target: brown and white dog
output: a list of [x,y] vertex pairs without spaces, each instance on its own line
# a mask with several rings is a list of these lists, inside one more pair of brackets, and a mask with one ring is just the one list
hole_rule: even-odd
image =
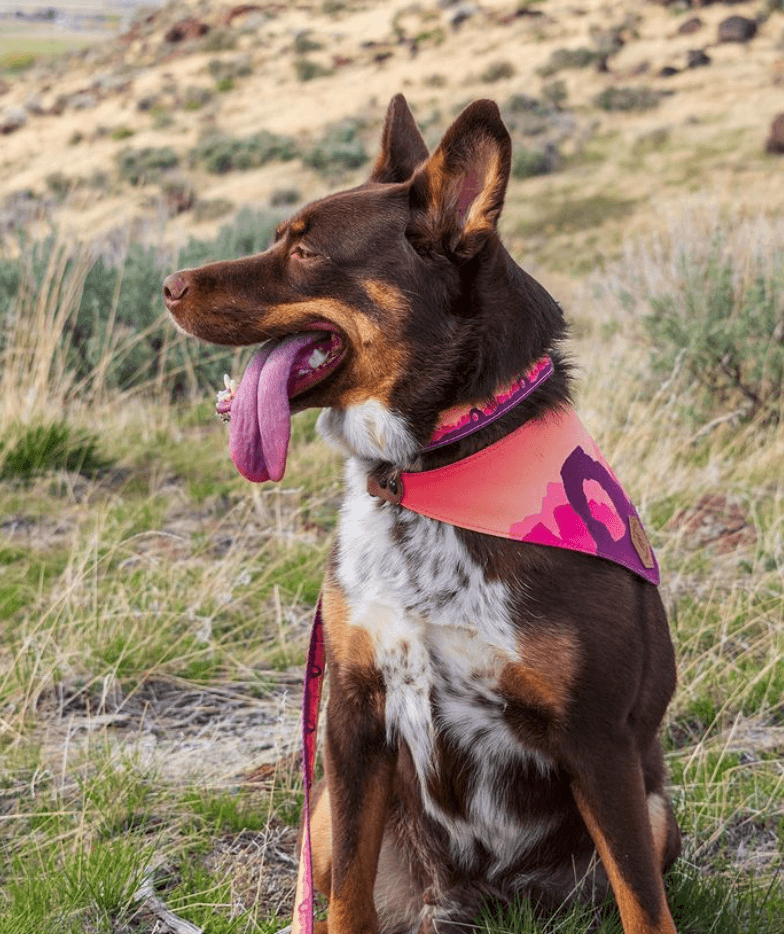
[[[559,305],[515,263],[499,239],[497,225],[510,172],[511,140],[494,103],[478,100],[457,118],[431,156],[402,95],[390,102],[379,155],[367,183],[309,204],[279,228],[274,245],[260,255],[177,272],[164,283],[165,303],[182,329],[207,341],[235,346],[269,342],[249,382],[253,405],[232,412],[234,459],[251,480],[281,477],[288,440],[288,410],[321,407],[320,430],[347,456],[345,497],[322,594],[329,683],[324,782],[313,795],[314,878],[329,901],[328,934],[464,932],[489,898],[505,903],[524,896],[547,912],[574,898],[600,900],[611,886],[626,934],[673,934],[675,929],[665,896],[663,874],[680,852],[680,833],[663,788],[664,772],[658,729],[675,685],[674,652],[657,587],[616,563],[578,552],[487,535],[428,518],[371,492],[379,471],[423,471],[455,463],[569,404],[569,371],[559,347],[566,329]],[[424,450],[443,413],[454,406],[480,405],[545,354],[553,363],[553,375],[525,400],[477,432],[434,450]]]

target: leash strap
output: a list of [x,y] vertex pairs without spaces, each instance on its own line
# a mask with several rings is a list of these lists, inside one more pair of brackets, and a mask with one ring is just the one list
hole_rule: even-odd
[[316,755],[319,708],[325,663],[322,612],[322,601],[320,596],[316,609],[308,654],[303,694],[302,721],[302,762],[304,793],[302,832],[294,911],[291,928],[292,934],[314,934],[314,897],[310,824],[310,794]]

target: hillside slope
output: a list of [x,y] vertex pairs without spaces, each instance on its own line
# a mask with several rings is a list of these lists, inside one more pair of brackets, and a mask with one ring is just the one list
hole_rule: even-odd
[[[784,17],[780,2],[679,4],[555,0],[523,2],[497,0],[469,3],[360,0],[246,4],[204,0],[192,5],[176,3],[143,15],[120,37],[4,76],[0,82],[0,231],[6,235],[36,219],[54,220],[85,237],[128,226],[178,243],[194,233],[206,235],[240,206],[296,202],[362,177],[389,97],[402,89],[433,142],[455,110],[477,96],[498,99],[513,129],[518,160],[504,223],[518,253],[567,272],[583,271],[615,250],[628,233],[647,229],[686,194],[698,193],[742,212],[778,212],[781,208],[781,157],[764,152],[771,121],[784,107]],[[719,43],[720,24],[729,17],[743,17],[753,38]]]

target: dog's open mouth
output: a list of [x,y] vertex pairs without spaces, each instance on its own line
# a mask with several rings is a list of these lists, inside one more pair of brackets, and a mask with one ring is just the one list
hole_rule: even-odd
[[336,332],[314,323],[313,329],[266,342],[251,360],[236,391],[229,385],[219,394],[216,409],[221,416],[230,413],[230,454],[237,468],[245,478],[254,482],[279,481],[284,474],[291,427],[291,399],[326,379],[341,363],[345,354],[345,343]]

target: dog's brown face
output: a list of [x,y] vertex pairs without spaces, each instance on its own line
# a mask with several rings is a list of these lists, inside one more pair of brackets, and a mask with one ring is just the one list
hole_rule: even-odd
[[[294,402],[297,407],[351,405],[372,396],[386,403],[397,373],[404,369],[403,328],[409,301],[401,290],[384,281],[383,265],[390,260],[416,267],[415,257],[407,254],[403,236],[408,219],[406,190],[401,185],[376,185],[338,194],[308,206],[278,228],[274,244],[262,254],[230,262],[222,262],[179,272],[165,281],[164,293],[167,306],[180,328],[204,340],[234,346],[258,344],[319,328],[335,335],[341,351],[332,371]],[[348,241],[338,233],[348,228],[353,234]]]
[[454,123],[431,158],[402,95],[391,102],[378,158],[368,183],[309,204],[278,229],[274,244],[263,254],[176,272],[164,282],[164,300],[175,321],[186,332],[213,343],[236,346],[283,340],[294,334],[314,334],[300,358],[321,347],[318,371],[288,382],[293,410],[316,406],[330,409],[322,423],[325,433],[355,453],[403,461],[427,439],[439,412],[447,404],[486,397],[496,387],[482,382],[490,371],[495,379],[511,376],[544,351],[538,331],[552,333],[553,322],[540,329],[520,311],[518,334],[487,324],[496,311],[490,303],[478,313],[470,298],[476,273],[501,279],[512,262],[500,243],[496,228],[509,175],[511,145],[496,105],[486,100],[473,103]]

